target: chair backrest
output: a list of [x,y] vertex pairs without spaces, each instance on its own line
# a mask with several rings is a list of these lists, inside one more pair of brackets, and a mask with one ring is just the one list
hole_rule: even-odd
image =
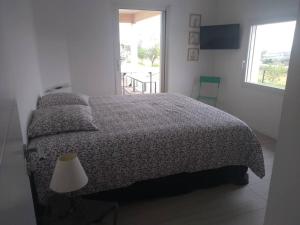
[[200,79],[200,86],[199,95],[198,99],[208,104],[213,105],[214,105],[215,107],[218,96],[221,80],[221,78],[220,77],[208,76],[201,76]]
[[221,82],[221,78],[220,77],[208,76],[201,76],[200,79],[200,85],[202,85],[204,83],[208,83],[217,84],[219,86]]

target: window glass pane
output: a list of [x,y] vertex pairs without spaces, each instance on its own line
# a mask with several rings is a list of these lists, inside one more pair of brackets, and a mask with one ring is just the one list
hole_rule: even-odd
[[246,82],[248,82],[276,88],[284,89],[286,84],[288,68],[294,35],[296,23],[296,21],[289,21],[291,22],[286,22],[269,24],[253,26],[251,30],[250,47],[249,51],[247,67]]

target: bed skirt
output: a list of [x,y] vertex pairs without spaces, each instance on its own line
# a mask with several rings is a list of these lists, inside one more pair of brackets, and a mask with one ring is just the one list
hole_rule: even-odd
[[86,195],[87,198],[103,200],[110,201],[119,201],[117,202],[127,201],[125,202],[139,200],[150,198],[155,198],[173,196],[191,192],[198,189],[208,188],[217,186],[225,184],[246,185],[249,183],[248,172],[248,167],[242,166],[229,166],[224,168],[203,171],[199,172],[191,173],[184,173],[165,177],[161,178],[138,182],[128,187],[96,193],[97,194]]

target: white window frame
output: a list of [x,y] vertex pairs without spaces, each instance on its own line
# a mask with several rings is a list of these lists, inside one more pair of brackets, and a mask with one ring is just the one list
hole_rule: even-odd
[[255,41],[256,33],[257,26],[269,24],[281,23],[285,22],[296,21],[298,20],[294,17],[286,17],[288,18],[283,18],[274,20],[254,21],[251,22],[253,23],[248,24],[248,29],[246,43],[247,41],[247,47],[245,55],[245,58],[242,63],[242,68],[243,74],[242,78],[243,78],[242,86],[246,87],[250,87],[259,90],[272,91],[270,92],[277,93],[283,95],[286,89],[282,89],[274,87],[262,85],[257,83],[249,82],[248,79],[249,74],[249,70],[250,66],[252,69],[252,63],[254,62],[250,62],[250,56],[253,60],[253,56],[254,48],[252,50],[253,42]]

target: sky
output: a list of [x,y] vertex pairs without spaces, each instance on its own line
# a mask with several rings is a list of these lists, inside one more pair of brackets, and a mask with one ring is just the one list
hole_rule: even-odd
[[264,47],[263,48],[263,49],[268,51],[269,52],[290,52],[292,47],[295,29],[296,25],[296,21],[290,21],[292,22],[287,22],[277,23],[262,25],[257,26],[257,31],[256,44]]

